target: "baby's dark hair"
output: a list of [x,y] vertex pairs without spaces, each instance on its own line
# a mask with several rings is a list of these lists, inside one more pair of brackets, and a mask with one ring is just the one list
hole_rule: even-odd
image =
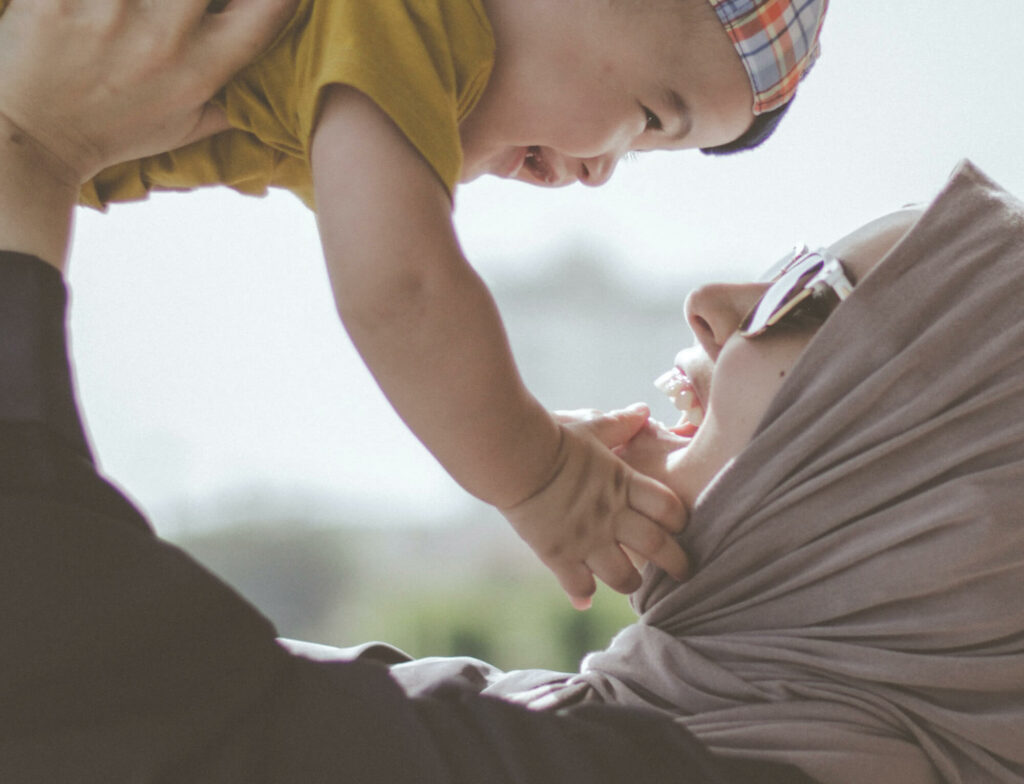
[[707,155],[727,155],[753,149],[759,146],[772,135],[782,118],[788,110],[792,102],[790,101],[778,108],[755,116],[754,121],[744,134],[732,142],[714,147],[700,148],[701,152]]

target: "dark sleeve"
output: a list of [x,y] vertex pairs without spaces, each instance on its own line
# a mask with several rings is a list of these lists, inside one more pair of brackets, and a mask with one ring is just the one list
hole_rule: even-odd
[[677,724],[654,712],[603,704],[587,704],[556,713],[538,713],[489,697],[451,695],[417,701],[417,708],[450,769],[451,783],[460,784],[475,782],[506,782],[518,784],[707,784],[815,784],[800,771],[787,765],[729,760],[711,754],[696,737]]
[[97,473],[78,418],[66,348],[65,328],[66,290],[57,270],[35,259],[5,252],[0,258],[0,578],[0,782],[156,781],[156,772],[176,770],[209,753],[210,745],[261,703],[285,670],[272,625],[226,586],[177,549],[157,539],[145,519],[128,500]]
[[0,624],[0,781],[21,784],[144,784],[389,782],[561,784],[806,782],[790,768],[740,766],[711,756],[695,738],[662,717],[604,705],[559,714],[543,714],[479,695],[451,694],[410,700],[381,666],[364,662],[315,662],[288,655],[277,643],[271,622],[181,551],[157,538],[143,515],[97,472],[79,421],[65,339],[66,291],[58,271],[35,259],[0,251]]

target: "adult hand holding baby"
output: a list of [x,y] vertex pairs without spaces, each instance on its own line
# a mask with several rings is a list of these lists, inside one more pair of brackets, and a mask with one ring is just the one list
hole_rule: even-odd
[[268,46],[298,0],[231,0],[220,14],[207,13],[207,0],[148,2],[144,0],[10,0],[0,20],[0,155],[6,186],[0,194],[0,238],[5,248],[37,256],[63,270],[74,209],[82,183],[104,167],[147,153],[162,152],[223,129],[223,117],[206,103],[233,73]]
[[680,581],[688,576],[688,562],[684,551],[673,536],[685,526],[686,510],[675,494],[661,483],[632,469],[610,450],[628,443],[648,423],[649,409],[640,405],[606,413],[594,411],[559,412],[555,416],[561,430],[561,441],[551,478],[541,490],[515,507],[501,510],[508,521],[555,575],[577,609],[587,609],[596,588],[595,576],[619,592],[628,593],[639,588],[641,576],[622,548],[650,561]]
[[55,0],[9,0],[0,31],[0,116],[29,142],[35,142],[49,159],[54,173],[78,186],[103,168],[131,158],[172,149],[226,128],[222,114],[205,104],[230,77],[267,47],[298,0],[231,0],[220,13],[208,13],[209,0],[176,0],[172,2],[148,2],[144,0],[88,0],[72,3]]

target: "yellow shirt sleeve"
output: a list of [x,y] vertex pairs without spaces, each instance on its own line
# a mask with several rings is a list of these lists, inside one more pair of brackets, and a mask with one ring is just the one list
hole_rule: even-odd
[[150,190],[184,190],[222,183],[246,194],[264,194],[269,186],[288,188],[313,208],[313,191],[309,152],[324,89],[334,84],[347,84],[366,94],[390,117],[437,174],[449,193],[453,192],[463,163],[457,127],[477,102],[489,77],[494,55],[493,34],[479,0],[302,0],[295,16],[269,51],[233,79],[216,99],[226,111],[233,130],[169,153],[110,168],[82,189],[82,202],[99,208],[107,203],[145,198]]

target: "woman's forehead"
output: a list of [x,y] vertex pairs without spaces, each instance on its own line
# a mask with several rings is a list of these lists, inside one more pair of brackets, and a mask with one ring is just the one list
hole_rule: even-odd
[[855,278],[855,284],[864,278],[889,251],[912,227],[923,213],[922,209],[915,207],[908,207],[893,212],[876,219],[862,226],[831,245],[828,249],[830,253],[840,259],[849,273]]

